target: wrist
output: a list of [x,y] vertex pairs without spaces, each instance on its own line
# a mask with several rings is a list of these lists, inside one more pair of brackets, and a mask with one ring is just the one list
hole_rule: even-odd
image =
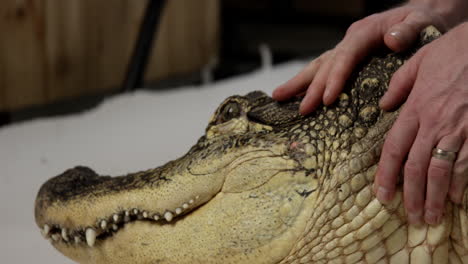
[[442,18],[444,23],[447,28],[447,30],[467,20],[468,18],[468,0],[410,0],[408,3],[413,4],[421,5],[429,9],[434,12]]

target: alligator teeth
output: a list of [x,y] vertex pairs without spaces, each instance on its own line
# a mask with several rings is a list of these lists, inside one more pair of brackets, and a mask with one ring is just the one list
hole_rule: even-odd
[[168,221],[166,222],[170,222],[173,218],[173,214],[172,213],[168,211],[168,213],[167,211],[164,215],[164,218]]
[[143,215],[143,218],[148,218],[149,215],[147,211],[144,211],[142,215]]
[[201,198],[197,195],[194,199],[190,199],[189,201],[184,203],[173,211],[166,211],[163,215],[153,214],[147,211],[135,208],[111,215],[108,219],[98,221],[96,227],[88,227],[85,231],[85,237],[76,234],[76,232],[82,232],[79,230],[75,232],[66,228],[52,227],[50,225],[46,224],[42,227],[41,232],[43,236],[52,242],[55,241],[74,242],[75,244],[79,244],[85,240],[88,246],[93,247],[96,242],[97,235],[101,233],[106,234],[112,234],[113,231],[118,231],[120,222],[125,222],[125,223],[136,220],[147,219],[151,219],[155,221],[159,221],[162,218],[169,222],[173,220],[175,216],[182,214],[185,210],[189,208],[191,204],[194,204],[195,200]]
[[87,228],[85,233],[86,237],[86,241],[88,245],[88,246],[93,247],[95,243],[96,237],[96,231],[92,228]]
[[124,213],[124,220],[123,218],[124,222],[129,222],[130,220],[130,211],[126,210]]
[[102,220],[100,223],[100,225],[101,229],[105,230],[107,227],[107,221],[106,220]]
[[60,239],[60,235],[58,234],[54,234],[51,236],[54,241],[58,241]]
[[46,224],[45,224],[42,230],[42,233],[44,237],[48,237],[50,230],[50,226]]
[[61,231],[61,235],[62,237],[65,241],[69,241],[67,231],[66,227],[65,229],[64,227]]

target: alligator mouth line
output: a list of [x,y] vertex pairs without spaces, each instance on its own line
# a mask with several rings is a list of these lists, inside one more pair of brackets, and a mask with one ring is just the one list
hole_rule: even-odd
[[108,238],[113,236],[128,224],[140,221],[150,222],[154,224],[168,224],[186,215],[197,206],[201,205],[196,203],[200,196],[196,196],[183,204],[172,211],[168,210],[161,214],[135,208],[127,210],[123,210],[110,216],[103,218],[97,222],[95,226],[90,226],[71,230],[56,224],[46,224],[42,227],[41,232],[44,237],[52,242],[64,243],[71,246],[72,245],[79,246],[87,244],[89,247],[93,247],[97,241],[103,241]]
[[[192,195],[185,195],[165,207],[160,205],[154,206],[154,202],[159,200],[146,194],[146,201],[142,202],[143,197],[138,198],[139,202],[135,204],[120,205],[119,203],[107,204],[111,207],[115,206],[115,210],[109,210],[96,218],[83,221],[74,218],[74,214],[67,215],[59,209],[64,205],[55,205],[54,214],[65,215],[53,221],[53,217],[44,217],[45,211],[52,203],[47,197],[51,196],[60,201],[56,193],[63,193],[62,189],[73,188],[77,191],[77,188],[92,190],[93,184],[105,184],[99,178],[108,182],[117,179],[121,182],[123,178],[113,178],[106,176],[100,176],[90,169],[78,167],[62,174],[51,180],[44,190],[39,192],[40,199],[36,201],[36,220],[43,236],[53,244],[59,244],[70,246],[86,246],[93,247],[98,243],[112,237],[130,223],[145,222],[157,225],[167,225],[189,215],[197,208],[207,203],[224,188],[226,181],[225,177],[217,176],[218,171],[197,171],[188,170],[193,179],[200,181],[199,185],[204,187],[207,180],[192,176],[211,175],[210,185],[211,189],[209,192],[200,191],[194,188]],[[255,151],[243,153],[218,169],[224,169],[224,175],[228,175],[246,163],[253,163],[256,159],[267,158],[279,158],[283,159],[281,155],[275,154],[270,151]],[[258,187],[270,178],[277,174],[269,173],[264,175],[259,182],[251,182],[252,186]],[[289,164],[289,168],[270,168],[274,171],[290,171],[296,164]],[[87,201],[92,206],[99,203],[101,208],[107,201]],[[134,173],[125,177],[144,177],[145,173]],[[232,192],[238,192],[238,186],[231,183]],[[161,169],[156,174],[153,170],[151,173],[161,178]],[[63,201],[68,201],[69,197],[65,197]],[[169,183],[174,183],[173,177]],[[63,188],[57,190],[53,188]],[[78,202],[78,207],[82,204]],[[169,197],[172,195],[164,195]]]

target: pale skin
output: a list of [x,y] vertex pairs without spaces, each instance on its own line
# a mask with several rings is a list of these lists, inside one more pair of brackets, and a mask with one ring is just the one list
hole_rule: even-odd
[[[461,23],[468,18],[468,0],[414,0],[400,7],[381,13],[372,15],[351,25],[342,41],[333,49],[326,52],[306,66],[301,72],[274,91],[273,98],[277,100],[285,100],[298,95],[304,95],[299,111],[305,115],[310,113],[322,102],[326,105],[333,103],[340,93],[346,80],[356,65],[375,48],[384,45],[395,51],[400,51],[409,47],[415,40],[422,29],[429,25],[434,25],[440,30],[448,32],[439,39],[422,48],[396,72],[391,80],[388,90],[380,102],[380,108],[391,111],[406,101],[397,120],[388,134],[384,144],[373,190],[382,203],[388,203],[394,196],[398,179],[403,170],[404,183],[403,188],[405,206],[410,224],[419,224],[424,221],[429,224],[438,224],[444,213],[445,201],[449,199],[458,204],[462,202],[463,192],[468,183],[468,23]],[[432,157],[432,150],[436,147],[448,151],[458,152],[456,161],[452,162]]]

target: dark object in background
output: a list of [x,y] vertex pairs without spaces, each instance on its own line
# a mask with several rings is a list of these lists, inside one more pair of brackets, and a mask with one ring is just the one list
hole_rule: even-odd
[[258,68],[261,63],[259,52],[259,46],[263,44],[267,45],[273,56],[273,65],[296,59],[305,59],[318,54],[337,44],[341,39],[348,26],[354,21],[365,15],[364,0],[335,0],[321,1],[299,0],[284,1],[278,0],[222,0],[221,5],[221,38],[220,63],[215,73],[215,79],[220,79],[248,72]]
[[165,0],[149,0],[145,12],[136,44],[131,59],[129,63],[126,77],[123,84],[123,91],[131,91],[143,86],[143,81],[153,45],[154,39],[157,34],[159,21],[166,2]]
[[220,79],[254,70],[261,65],[258,48],[262,44],[267,44],[273,55],[274,64],[296,59],[304,59],[320,53],[336,45],[342,38],[346,30],[352,22],[376,12],[380,12],[402,3],[402,0],[335,0],[321,1],[299,0],[284,1],[280,0],[222,0],[221,16],[222,20],[220,62],[215,74],[215,79]]
[[6,112],[1,112],[0,110],[0,127],[7,124],[11,122],[11,118],[10,113]]
[[378,0],[380,1],[372,0],[366,0],[365,3],[365,11],[366,15],[374,14],[375,13],[384,11],[401,4],[406,1],[400,0]]

